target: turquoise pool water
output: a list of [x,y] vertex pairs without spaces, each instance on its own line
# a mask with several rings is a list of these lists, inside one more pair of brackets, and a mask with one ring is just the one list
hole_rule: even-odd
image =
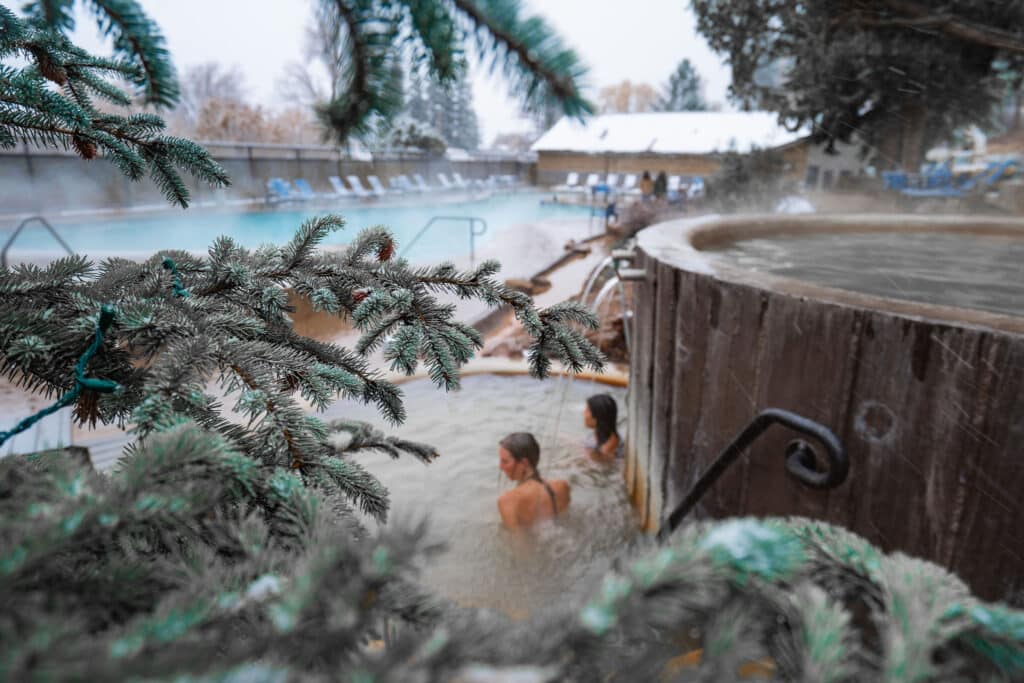
[[[98,257],[120,252],[151,253],[164,249],[180,249],[204,252],[216,237],[226,234],[248,248],[267,243],[279,244],[291,238],[299,225],[309,217],[334,212],[345,217],[348,225],[328,240],[327,244],[345,244],[362,228],[383,225],[395,234],[401,251],[432,216],[476,216],[487,222],[488,231],[476,239],[477,247],[499,238],[503,230],[543,220],[588,216],[586,207],[559,205],[540,205],[541,193],[520,193],[467,201],[432,201],[426,196],[418,204],[407,198],[399,205],[322,205],[235,213],[187,211],[168,212],[157,216],[117,218],[55,226],[59,233],[76,252]],[[435,260],[468,254],[468,224],[464,221],[444,221],[436,224],[414,245],[407,255],[413,261]],[[49,234],[36,226],[20,234],[13,251],[14,256],[19,251],[51,251],[58,248]],[[14,228],[11,224],[5,231],[8,236]]]

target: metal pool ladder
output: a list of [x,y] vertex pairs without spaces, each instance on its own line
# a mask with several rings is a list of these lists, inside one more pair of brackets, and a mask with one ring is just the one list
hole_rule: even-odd
[[476,216],[446,215],[436,215],[429,220],[405,247],[401,252],[400,256],[404,257],[409,251],[427,231],[431,226],[440,221],[467,221],[469,229],[468,237],[469,241],[470,261],[471,268],[475,263],[475,239],[487,233],[487,224],[485,220]]
[[49,222],[41,215],[34,215],[28,217],[21,221],[7,240],[0,251],[0,264],[4,268],[8,268],[8,253],[11,247],[17,238],[26,226],[33,221],[39,221],[60,245],[64,249],[68,255],[74,255],[74,251],[71,248],[61,237]]

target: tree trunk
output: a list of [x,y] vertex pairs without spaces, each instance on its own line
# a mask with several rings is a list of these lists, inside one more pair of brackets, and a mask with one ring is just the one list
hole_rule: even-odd
[[916,171],[924,158],[925,153],[926,109],[917,101],[905,103],[902,109],[900,124],[903,130],[901,153],[901,163],[904,169],[911,171]]

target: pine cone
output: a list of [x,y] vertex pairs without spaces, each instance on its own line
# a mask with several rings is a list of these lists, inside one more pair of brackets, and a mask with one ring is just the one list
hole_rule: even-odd
[[38,66],[40,74],[45,78],[61,86],[66,85],[68,80],[67,73],[63,66],[53,60],[48,53],[38,50],[31,50]]
[[93,141],[75,134],[72,138],[72,144],[79,155],[84,159],[89,160],[95,158],[98,152],[96,144]]
[[389,240],[384,243],[378,251],[377,257],[380,262],[385,262],[390,260],[394,254],[395,246],[393,240]]

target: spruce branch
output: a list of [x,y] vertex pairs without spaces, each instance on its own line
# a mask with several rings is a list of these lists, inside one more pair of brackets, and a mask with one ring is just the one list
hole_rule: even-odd
[[[92,103],[93,95],[123,106],[130,102],[127,95],[105,79],[113,74],[146,85],[149,101],[170,105],[175,101],[177,88],[162,37],[133,0],[94,0],[102,27],[113,35],[121,59],[95,58],[70,43],[61,31],[68,29],[70,3],[34,3],[29,10],[36,19],[26,22],[0,6],[0,54],[6,59],[18,56],[28,60],[28,67],[0,64],[0,145],[10,147],[19,140],[34,145],[72,149],[84,159],[92,159],[103,154],[135,181],[147,170],[169,201],[185,207],[190,196],[179,172],[184,171],[213,186],[222,187],[229,185],[229,177],[204,149],[189,141],[162,135],[163,121],[151,114],[100,114]],[[62,90],[55,93],[46,82],[56,83]]]
[[471,23],[482,54],[493,54],[492,69],[502,62],[506,78],[511,81],[514,90],[523,95],[532,108],[538,109],[558,103],[566,116],[580,119],[594,112],[594,106],[584,98],[580,91],[580,81],[586,76],[586,70],[574,52],[563,45],[558,37],[540,17],[521,18],[522,9],[518,0],[451,0],[456,10]]

